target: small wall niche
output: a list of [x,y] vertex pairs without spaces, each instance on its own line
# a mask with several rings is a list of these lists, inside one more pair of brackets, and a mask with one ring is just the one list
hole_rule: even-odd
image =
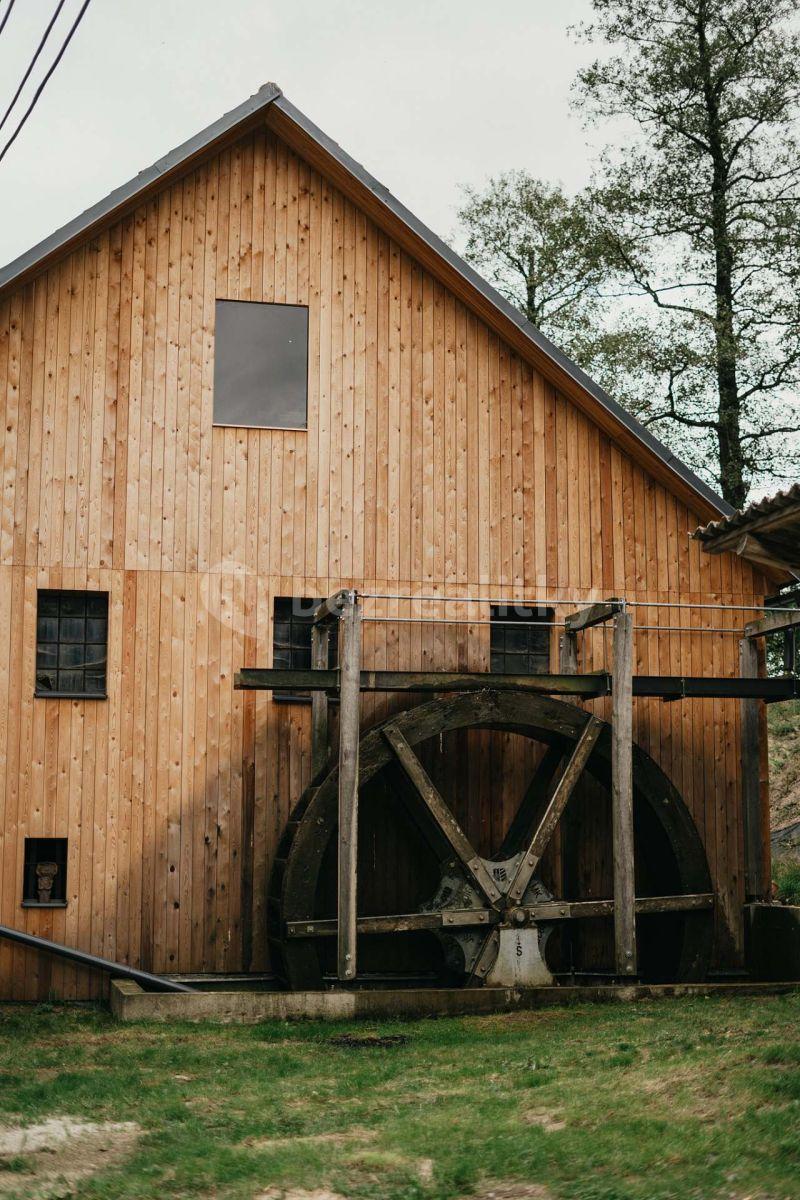
[[23,907],[62,907],[66,905],[67,863],[67,838],[26,838],[24,848]]

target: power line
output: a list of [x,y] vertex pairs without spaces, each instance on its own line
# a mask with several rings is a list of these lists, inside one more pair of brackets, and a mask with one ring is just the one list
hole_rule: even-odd
[[[91,0],[85,0],[77,15],[56,57],[37,88],[29,105],[13,133],[0,152],[0,163],[15,141],[35,107],[46,85],[58,66],[88,7]],[[0,33],[3,29],[0,25]]]
[[9,0],[8,7],[4,16],[0,24],[0,33],[1,35],[8,20],[15,3],[15,0]]
[[3,128],[21,93],[23,88],[27,82],[54,25],[64,5],[67,0],[59,0],[56,8],[50,21],[47,26],[24,75],[17,89],[0,122],[0,130]]

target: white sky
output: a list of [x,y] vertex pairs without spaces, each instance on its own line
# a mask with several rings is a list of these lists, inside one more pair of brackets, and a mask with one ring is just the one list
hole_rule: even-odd
[[[589,0],[433,0],[215,0],[92,0],[83,22],[19,138],[0,165],[0,264],[6,263],[254,92],[262,83],[274,79],[296,105],[393,191],[412,211],[443,237],[454,231],[459,183],[480,184],[492,173],[518,166],[574,189],[586,182],[591,163],[586,134],[569,107],[569,91],[577,66],[592,54],[568,36],[567,26],[589,15]],[[8,103],[54,8],[56,0],[18,0],[0,40],[0,115]],[[34,83],[50,62],[81,2],[68,0],[34,73]],[[0,135],[2,145],[17,123],[13,115]]]

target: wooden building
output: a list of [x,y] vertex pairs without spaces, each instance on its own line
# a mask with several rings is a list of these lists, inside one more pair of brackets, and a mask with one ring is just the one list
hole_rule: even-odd
[[[273,84],[0,272],[0,401],[2,408],[0,556],[0,923],[158,972],[269,972],[266,902],[270,869],[290,809],[310,778],[310,707],[302,699],[233,690],[239,668],[302,661],[302,634],[291,600],[324,597],[345,586],[364,592],[364,667],[485,670],[494,654],[518,652],[491,641],[492,602],[500,597],[531,604],[549,635],[522,652],[557,662],[557,619],[583,602],[621,596],[636,607],[635,670],[647,675],[738,675],[739,607],[761,606],[770,587],[759,567],[732,553],[703,554],[691,530],[730,514],[728,507],[290,103]],[[716,966],[740,966],[745,895],[739,703],[718,698],[635,702],[635,737],[684,797],[705,846],[716,898]],[[510,734],[480,745],[480,770],[454,769],[462,820],[486,846],[511,820],[504,801],[533,762]],[[0,940],[0,996],[18,999],[100,995],[103,977]],[[602,668],[606,649],[602,628],[585,641],[583,670]],[[401,621],[417,595],[466,599],[464,606],[419,601],[426,624]],[[365,698],[362,719],[368,725],[403,699]]]

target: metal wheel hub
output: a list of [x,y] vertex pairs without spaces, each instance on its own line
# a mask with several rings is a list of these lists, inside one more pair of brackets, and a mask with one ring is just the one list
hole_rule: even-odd
[[552,895],[538,878],[532,878],[519,902],[508,900],[507,893],[524,853],[520,852],[504,860],[480,859],[501,895],[495,908],[489,908],[484,899],[466,877],[455,860],[444,863],[440,884],[432,898],[420,911],[443,914],[442,927],[435,934],[442,947],[444,962],[449,971],[464,978],[467,984],[485,984],[497,986],[539,986],[552,984],[555,980],[544,962],[545,950],[552,926],[539,926],[523,907],[552,900]]

